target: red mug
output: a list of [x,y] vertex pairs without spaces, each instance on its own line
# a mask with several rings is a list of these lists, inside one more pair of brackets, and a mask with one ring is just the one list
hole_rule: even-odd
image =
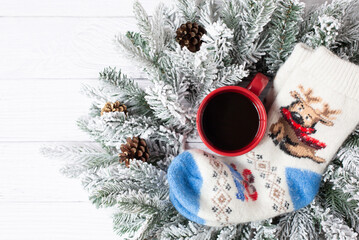
[[[248,152],[258,145],[258,144],[263,137],[265,133],[267,124],[267,116],[265,108],[262,102],[258,97],[264,89],[268,83],[268,79],[264,74],[258,73],[249,84],[246,88],[241,87],[237,86],[227,86],[219,88],[211,92],[204,98],[199,107],[197,114],[196,122],[197,126],[197,130],[201,139],[206,146],[214,152],[221,155],[228,156],[236,156],[244,154]],[[259,125],[258,130],[255,136],[249,144],[242,148],[231,151],[226,151],[219,148],[215,146],[207,139],[203,129],[202,122],[203,111],[211,99],[219,94],[225,92],[232,92],[239,93],[246,97],[253,103],[257,110],[259,117]]]

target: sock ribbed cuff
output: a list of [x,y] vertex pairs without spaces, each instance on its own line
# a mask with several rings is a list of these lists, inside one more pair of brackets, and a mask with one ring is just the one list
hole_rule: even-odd
[[319,81],[323,83],[323,85],[328,86],[345,95],[359,101],[359,66],[349,62],[341,59],[323,46],[317,48],[313,54],[310,59],[303,64],[302,67],[309,72]]
[[265,106],[268,110],[272,104],[278,93],[289,77],[293,71],[295,69],[300,65],[304,63],[312,54],[313,53],[313,49],[306,45],[302,43],[297,43],[299,44],[296,44],[291,54],[286,61],[280,68],[277,73],[274,79],[273,84],[270,89],[266,97],[265,102],[266,100]]
[[295,45],[295,46],[292,53],[286,61],[278,71],[277,75],[273,83],[274,84],[274,88],[277,88],[281,86],[285,81],[289,75],[292,70],[296,68],[300,64],[304,63],[310,55],[312,55],[313,51],[310,47],[302,43],[299,43]]
[[301,63],[305,60],[313,53],[313,49],[303,43],[300,43],[296,44],[291,54],[287,60],[284,65],[286,65],[294,67]]

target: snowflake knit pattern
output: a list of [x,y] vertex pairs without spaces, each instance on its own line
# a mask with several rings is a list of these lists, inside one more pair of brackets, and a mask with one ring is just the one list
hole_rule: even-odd
[[[318,192],[322,174],[340,146],[359,122],[359,67],[337,57],[324,47],[319,47],[314,51],[302,44],[298,44],[292,54],[279,71],[274,81],[274,88],[271,93],[274,98],[270,105],[268,116],[268,126],[266,135],[257,147],[246,155],[235,157],[220,157],[195,149],[183,152],[173,160],[168,170],[168,180],[170,187],[170,199],[177,210],[184,216],[191,220],[204,225],[220,226],[262,220],[299,209],[311,203]],[[276,84],[277,79],[282,84]]]

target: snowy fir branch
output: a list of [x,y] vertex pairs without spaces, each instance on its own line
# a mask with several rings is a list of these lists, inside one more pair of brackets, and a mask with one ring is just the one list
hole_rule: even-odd
[[276,233],[278,239],[288,239],[292,240],[299,239],[321,239],[318,231],[316,228],[316,224],[317,220],[315,215],[310,207],[306,207],[290,213],[281,218],[278,224],[279,229]]
[[236,62],[241,63],[239,64],[247,63],[249,64],[257,62],[259,58],[265,54],[265,46],[263,36],[262,34],[265,27],[270,21],[273,13],[276,8],[275,0],[262,0],[258,1],[252,0],[242,0],[241,12],[238,16],[240,21],[238,32],[235,36],[234,41],[235,44],[234,49]]
[[358,234],[351,228],[340,218],[336,216],[334,216],[328,208],[326,209],[323,208],[315,202],[311,203],[311,207],[316,215],[317,215],[320,221],[321,226],[326,239],[346,239],[348,240],[357,238]]
[[113,92],[118,94],[118,99],[114,99],[113,101],[119,100],[125,104],[126,104],[131,115],[150,116],[152,115],[151,110],[145,98],[145,94],[144,90],[139,87],[135,82],[120,71],[118,71],[114,68],[109,67],[104,69],[100,74],[100,79],[103,83],[108,84],[113,86]]
[[140,1],[135,1],[133,7],[133,12],[134,12],[138,28],[141,35],[148,41],[152,38],[152,27],[150,22],[150,18],[143,7],[142,6],[139,2]]
[[198,20],[198,13],[202,6],[205,1],[204,0],[200,0],[196,1],[197,0],[178,0],[177,3],[177,7],[180,12],[182,16],[181,17],[186,21],[194,22]]
[[149,57],[149,52],[150,50],[148,45],[149,45],[147,41],[142,37],[140,33],[128,31],[125,36],[129,39],[130,39],[134,46],[139,47],[144,53],[145,54]]
[[358,16],[358,11],[353,10],[358,8],[358,2],[354,0],[335,0],[329,4],[325,3],[317,9],[309,12],[304,18],[303,24],[301,24],[301,33],[300,31],[301,41],[314,48],[321,45],[334,49],[337,48],[344,39],[349,40],[349,42],[358,41],[358,37],[357,33],[353,34],[353,31],[358,30],[358,25],[357,21],[353,22]]
[[304,10],[304,4],[298,1],[286,0],[279,0],[277,3],[277,7],[273,15],[273,19],[270,28],[268,32],[268,42],[269,48],[267,52],[266,63],[271,73],[275,73],[278,69],[284,62],[290,54],[293,49],[295,44],[297,41],[297,36],[299,32],[299,27],[298,23],[302,21],[302,17]]
[[[198,239],[203,240],[260,239],[355,239],[359,235],[359,128],[351,134],[340,149],[324,175],[320,191],[314,202],[303,209],[264,221],[220,227],[208,227],[187,220],[177,212],[170,202],[167,175],[168,164],[183,150],[183,143],[187,137],[196,135],[196,115],[199,104],[210,91],[222,86],[235,85],[260,69],[264,74],[273,76],[290,54],[296,42],[304,42],[313,47],[325,45],[342,58],[359,64],[359,3],[355,0],[335,0],[305,12],[304,5],[297,0],[235,0],[231,1],[193,0],[178,0],[175,7],[160,5],[150,17],[138,1],[133,4],[138,31],[117,35],[115,42],[121,53],[138,65],[152,85],[146,88],[141,85],[141,80],[135,80],[115,68],[108,67],[101,71],[98,86],[84,86],[83,92],[94,101],[88,115],[78,120],[79,127],[91,136],[96,143],[68,146],[49,147],[43,149],[45,155],[67,159],[63,172],[67,176],[80,178],[94,205],[103,208],[111,208],[114,213],[113,217],[114,229],[121,239]],[[196,22],[206,30],[199,51],[193,53],[175,41],[177,28],[188,21]],[[132,159],[128,167],[119,161],[118,155],[127,138],[137,136],[146,140],[150,155],[148,162]],[[101,109],[106,103],[119,101],[128,107],[128,112],[106,112],[101,116]]]
[[120,33],[117,37],[116,35],[115,42],[116,46],[118,46],[120,54],[121,53],[125,53],[126,58],[132,59],[134,63],[135,62],[137,66],[147,71],[148,72],[155,71],[155,60],[148,53],[141,49],[141,47],[132,42],[130,38],[125,35],[121,34]]
[[81,174],[89,172],[95,172],[102,168],[106,168],[115,163],[117,163],[118,159],[117,155],[110,148],[102,147],[97,144],[86,144],[84,145],[80,145],[66,146],[66,145],[51,147],[46,147],[42,148],[42,152],[45,156],[55,158],[60,158],[66,160],[66,164],[61,170],[62,173],[69,177],[75,178],[80,176]]
[[149,104],[152,110],[157,117],[167,124],[171,126],[175,126],[179,128],[184,127],[189,123],[192,125],[190,122],[194,120],[194,116],[186,110],[185,97],[187,93],[186,88],[179,85],[175,88],[163,82],[157,81],[153,87],[146,90],[146,100]]
[[166,142],[173,145],[177,144],[179,138],[176,132],[164,126],[159,126],[157,122],[148,117],[142,116],[127,116],[122,113],[110,113],[103,117],[91,118],[83,118],[78,121],[79,127],[90,134],[96,141],[108,147],[113,147],[119,150],[122,143],[124,143],[127,137],[138,136],[150,140],[157,140]]
[[182,239],[180,238],[187,239],[210,239],[212,235],[213,231],[213,228],[208,227],[199,225],[199,224],[193,222],[189,222],[185,225],[181,224],[175,225],[173,225],[166,229],[162,232],[161,237],[163,239]]

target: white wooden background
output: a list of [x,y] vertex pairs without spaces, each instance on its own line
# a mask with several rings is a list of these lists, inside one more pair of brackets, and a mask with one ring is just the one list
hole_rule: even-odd
[[[91,141],[85,134],[78,130],[75,122],[78,117],[86,113],[91,101],[79,93],[81,85],[95,83],[100,70],[107,66],[117,66],[133,77],[138,78],[144,77],[127,60],[120,57],[113,44],[114,34],[136,29],[132,9],[132,0],[0,0],[0,240],[25,239],[43,240],[56,239],[117,239],[112,230],[111,214],[105,210],[98,210],[88,202],[87,194],[82,188],[78,180],[68,179],[58,172],[63,162],[44,158],[39,151],[40,147],[55,144],[72,144]],[[161,0],[140,0],[150,14]]]

